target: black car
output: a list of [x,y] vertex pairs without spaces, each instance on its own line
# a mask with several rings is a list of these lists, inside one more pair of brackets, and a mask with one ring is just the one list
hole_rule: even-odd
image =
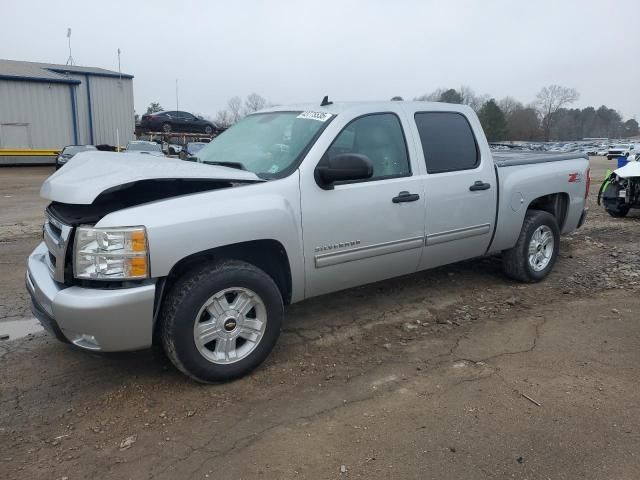
[[98,149],[92,145],[70,145],[65,147],[59,154],[56,158],[55,166],[56,170],[60,168],[69,161],[72,157],[81,152],[88,151],[95,151]]
[[140,128],[149,131],[161,131],[166,133],[175,132],[202,132],[211,135],[217,131],[215,125],[208,121],[184,111],[166,111],[142,115],[140,123]]
[[197,153],[208,144],[204,142],[191,142],[186,144],[186,145],[179,154],[179,158],[183,160],[195,161],[197,158]]

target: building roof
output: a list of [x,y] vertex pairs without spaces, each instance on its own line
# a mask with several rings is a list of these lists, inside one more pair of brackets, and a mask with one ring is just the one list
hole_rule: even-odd
[[95,67],[88,67],[21,61],[0,59],[0,79],[13,80],[42,81],[41,82],[76,84],[81,82],[64,74],[66,73],[110,77],[121,77],[127,79],[133,79],[132,75],[117,72]]

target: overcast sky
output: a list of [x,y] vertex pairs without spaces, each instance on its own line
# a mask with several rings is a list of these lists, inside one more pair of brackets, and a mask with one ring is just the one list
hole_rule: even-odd
[[65,64],[68,55],[66,29],[72,27],[72,51],[76,64],[117,70],[117,48],[122,50],[122,71],[134,75],[135,110],[140,114],[151,101],[158,101],[167,109],[175,109],[175,79],[179,79],[179,108],[211,116],[225,106],[228,97],[256,92],[274,103],[318,101],[327,93],[333,100],[380,100],[401,94],[406,100],[441,87],[471,86],[478,94],[487,93],[499,99],[509,94],[528,104],[542,86],[554,83],[576,88],[581,94],[577,106],[605,104],[620,111],[625,118],[640,117],[640,0],[545,1],[541,0],[338,1],[174,1],[0,0],[3,23],[0,32],[0,58]]

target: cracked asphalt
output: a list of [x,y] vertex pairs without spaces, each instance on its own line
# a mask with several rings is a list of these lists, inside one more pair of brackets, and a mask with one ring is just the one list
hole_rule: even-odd
[[[637,317],[640,310],[640,211],[625,219],[612,219],[595,205],[595,192],[609,163],[595,158],[590,219],[581,230],[562,239],[561,256],[552,275],[543,283],[523,286],[502,277],[499,258],[483,258],[313,299],[289,307],[280,342],[264,366],[250,376],[228,384],[212,386],[197,385],[178,373],[159,350],[117,355],[97,355],[75,350],[42,333],[0,344],[0,477],[10,479],[179,479],[184,478],[419,479],[640,479],[640,324]],[[0,323],[30,317],[23,281],[25,257],[38,242],[44,201],[36,197],[39,185],[52,168],[0,168]]]

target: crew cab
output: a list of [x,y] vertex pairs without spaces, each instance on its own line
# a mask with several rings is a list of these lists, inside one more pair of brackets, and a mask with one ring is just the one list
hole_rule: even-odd
[[558,256],[560,235],[576,230],[584,222],[589,184],[588,160],[583,153],[492,155],[476,114],[466,106],[424,102],[332,103],[325,100],[320,104],[279,106],[251,114],[198,151],[198,163],[144,156],[134,163],[116,153],[86,153],[45,180],[40,194],[51,202],[47,208],[43,241],[29,257],[26,282],[35,316],[61,340],[86,350],[107,352],[142,349],[160,342],[176,368],[200,382],[217,382],[248,374],[268,356],[279,335],[286,305],[331,292],[481,256],[501,254],[506,275],[521,282],[539,282],[550,273]]

